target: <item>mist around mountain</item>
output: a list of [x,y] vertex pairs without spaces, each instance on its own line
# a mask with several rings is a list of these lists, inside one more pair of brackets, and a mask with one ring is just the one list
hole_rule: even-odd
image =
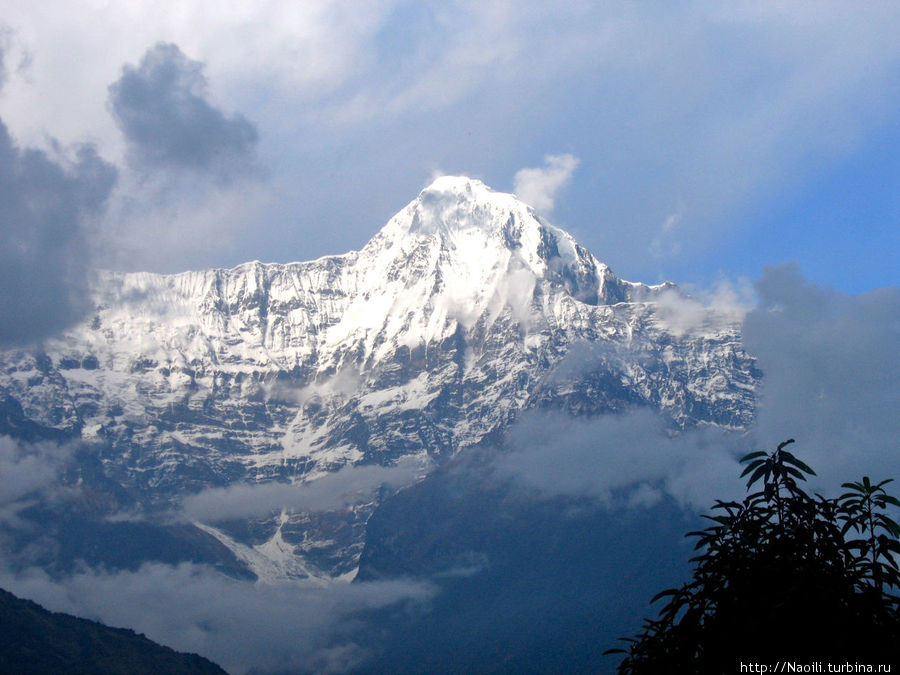
[[464,177],[442,177],[408,204],[360,251],[304,263],[262,264],[168,275],[107,273],[95,280],[93,314],[61,336],[0,354],[0,585],[45,606],[133,629],[174,648],[208,656],[231,672],[610,672],[616,663],[601,653],[638,626],[654,591],[683,579],[690,550],[682,536],[714,499],[741,494],[736,458],[790,435],[796,437],[825,485],[855,474],[900,475],[896,453],[900,298],[895,288],[853,297],[809,284],[790,266],[771,268],[757,283],[754,308],[727,286],[708,298],[691,297],[672,286],[624,282],[572,238],[516,199]]

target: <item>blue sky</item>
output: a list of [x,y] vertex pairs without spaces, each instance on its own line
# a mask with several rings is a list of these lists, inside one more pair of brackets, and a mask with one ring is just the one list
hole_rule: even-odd
[[[649,282],[673,280],[689,288],[709,287],[721,279],[757,279],[765,266],[792,260],[814,282],[852,293],[897,284],[900,111],[900,7],[892,3],[735,3],[329,2],[229,4],[201,1],[166,10],[156,3],[50,0],[5,10],[1,43],[6,76],[0,94],[0,116],[18,150],[38,149],[67,167],[85,143],[118,174],[104,209],[82,224],[92,266],[163,271],[234,265],[249,259],[286,262],[357,249],[438,173],[467,173],[502,191],[515,191],[517,171],[547,168],[547,157],[571,156],[570,169],[541,209],[548,219],[569,231],[623,278]],[[129,73],[147,85],[142,102],[112,95]],[[177,127],[182,134],[178,152],[152,154],[176,140],[165,130]],[[193,117],[175,103],[186,95],[196,104]],[[159,79],[163,67],[175,68],[179,77]]]

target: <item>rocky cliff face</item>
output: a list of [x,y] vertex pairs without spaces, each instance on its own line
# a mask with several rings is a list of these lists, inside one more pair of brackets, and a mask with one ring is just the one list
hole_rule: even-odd
[[[443,176],[391,219],[361,251],[294,264],[247,263],[231,270],[210,270],[173,275],[104,273],[96,280],[96,314],[38,352],[16,351],[0,354],[0,392],[31,424],[99,444],[105,475],[129,488],[148,509],[169,508],[187,495],[209,487],[276,481],[298,484],[313,481],[348,465],[389,465],[412,455],[426,468],[499,434],[526,408],[556,407],[581,415],[610,413],[629,406],[648,406],[662,411],[676,428],[706,423],[740,428],[751,419],[757,371],[741,346],[739,327],[709,313],[687,330],[668,321],[661,302],[679,295],[673,285],[649,286],[622,281],[566,233],[544,221],[512,195],[493,192],[477,180]],[[337,575],[354,570],[376,495],[346,513],[286,513],[227,536],[220,529],[210,530],[237,551],[238,539],[264,557],[277,537],[279,555],[301,556],[318,575]]]

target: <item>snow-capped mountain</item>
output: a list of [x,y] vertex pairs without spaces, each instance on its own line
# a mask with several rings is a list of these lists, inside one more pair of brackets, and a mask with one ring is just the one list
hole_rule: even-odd
[[[168,507],[201,488],[273,481],[307,483],[349,465],[392,465],[405,456],[418,458],[423,468],[498,436],[526,408],[559,406],[576,414],[600,414],[631,406],[650,406],[663,412],[677,428],[704,423],[740,428],[751,419],[757,372],[741,346],[739,326],[708,313],[688,329],[670,324],[660,301],[681,297],[672,285],[649,286],[622,281],[565,232],[549,224],[512,195],[494,192],[476,179],[442,176],[399,212],[358,252],[289,264],[248,263],[237,267],[169,275],[104,273],[95,281],[95,314],[37,352],[11,351],[0,354],[0,394],[20,404],[25,418],[61,433],[100,443],[105,474],[140,495],[145,507]],[[230,548],[298,557],[327,576],[348,573],[356,565],[374,495],[367,505],[336,515],[297,513],[274,516],[238,542],[220,533]]]

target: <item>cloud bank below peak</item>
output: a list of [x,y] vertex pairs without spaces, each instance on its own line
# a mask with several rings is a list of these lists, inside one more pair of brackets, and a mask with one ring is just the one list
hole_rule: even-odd
[[413,483],[426,471],[426,465],[416,458],[407,456],[392,467],[374,466],[348,466],[310,482],[298,485],[280,483],[250,484],[237,484],[222,488],[209,488],[186,498],[180,515],[190,520],[212,522],[240,518],[262,517],[285,510],[311,512],[340,510],[372,500],[375,492],[384,487],[400,488]]
[[[810,282],[792,264],[767,268],[755,286],[759,302],[742,319],[746,350],[757,358],[762,375],[755,421],[741,434],[713,428],[688,429],[673,435],[665,420],[648,410],[637,410],[625,415],[573,420],[564,414],[527,412],[511,430],[509,446],[518,449],[497,459],[499,471],[546,495],[588,497],[610,506],[651,504],[668,495],[693,511],[709,508],[714,499],[740,498],[744,492],[737,458],[752,450],[773,450],[783,439],[796,438],[796,453],[818,472],[811,485],[826,494],[836,494],[841,483],[868,475],[877,480],[900,477],[897,441],[900,436],[900,360],[896,359],[900,336],[900,288],[894,287],[851,296]],[[682,300],[667,305],[671,321],[682,327],[694,323],[695,302]],[[713,301],[733,308],[733,299]],[[683,321],[673,317],[678,311],[685,314]]]
[[70,613],[116,626],[128,626],[158,642],[181,651],[203,654],[232,672],[345,673],[362,666],[371,655],[371,648],[357,638],[364,613],[393,605],[427,603],[437,590],[427,582],[387,581],[354,584],[335,583],[321,589],[296,582],[263,585],[229,578],[207,567],[187,563],[175,566],[151,563],[133,571],[105,572],[85,569],[63,579],[53,579],[39,569],[28,569],[16,574],[0,569],[0,586],[22,597],[27,597],[53,611]]

